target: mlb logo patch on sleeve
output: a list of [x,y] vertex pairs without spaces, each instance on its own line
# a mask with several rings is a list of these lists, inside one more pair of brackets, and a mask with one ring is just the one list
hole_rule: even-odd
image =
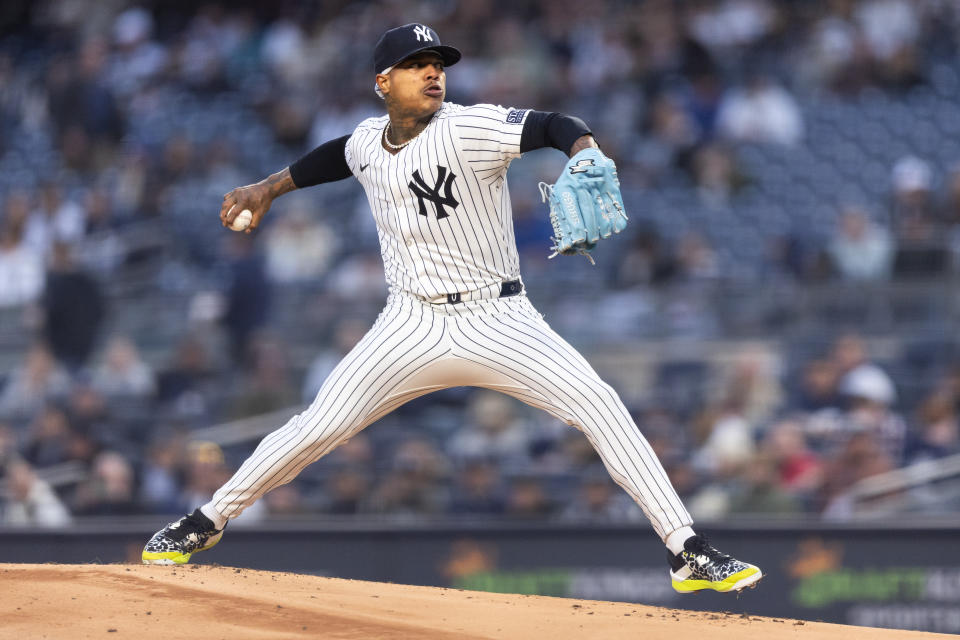
[[527,108],[522,110],[512,110],[507,114],[506,118],[506,122],[516,124],[522,123],[524,116],[527,112]]

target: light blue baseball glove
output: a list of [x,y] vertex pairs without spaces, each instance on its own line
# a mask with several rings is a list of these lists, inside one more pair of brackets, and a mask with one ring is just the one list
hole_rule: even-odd
[[554,231],[551,259],[557,255],[585,255],[594,263],[590,253],[601,239],[624,230],[627,222],[615,164],[598,149],[589,148],[579,152],[570,159],[559,177],[553,185],[541,182],[539,186],[543,201],[549,203],[550,218]]

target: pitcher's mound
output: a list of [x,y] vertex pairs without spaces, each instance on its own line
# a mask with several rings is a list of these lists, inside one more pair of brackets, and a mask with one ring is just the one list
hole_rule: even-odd
[[198,565],[175,567],[131,565],[30,565],[0,564],[0,638],[99,639],[253,638],[398,639],[434,640],[506,639],[539,640],[593,639],[668,640],[689,637],[717,640],[750,638],[808,640],[827,638],[841,640],[947,638],[936,634],[884,630],[748,616],[689,612],[629,604],[530,596],[520,596],[356,581]]

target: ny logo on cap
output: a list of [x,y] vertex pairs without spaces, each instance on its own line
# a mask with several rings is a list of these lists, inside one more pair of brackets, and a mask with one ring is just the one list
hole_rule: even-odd
[[414,33],[416,36],[418,41],[434,41],[430,33],[429,28],[424,25],[418,25],[414,27]]

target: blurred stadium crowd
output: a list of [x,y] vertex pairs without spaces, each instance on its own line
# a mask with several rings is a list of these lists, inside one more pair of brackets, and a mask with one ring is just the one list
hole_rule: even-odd
[[[960,245],[960,5],[942,0],[834,0],[823,2],[756,0],[591,0],[216,3],[49,0],[5,3],[0,15],[0,462],[3,472],[0,523],[58,526],[80,516],[182,513],[205,501],[253,446],[201,434],[210,425],[295,407],[312,398],[326,374],[373,320],[385,293],[375,231],[360,187],[343,182],[284,197],[255,236],[224,232],[217,218],[222,193],[283,168],[299,155],[382,109],[372,90],[371,47],[385,27],[425,21],[466,55],[449,73],[449,99],[564,111],[584,117],[618,167],[632,224],[623,237],[603,247],[595,270],[578,260],[546,260],[550,227],[534,188],[538,179],[553,181],[563,156],[543,150],[516,162],[510,173],[522,269],[531,297],[555,328],[587,352],[621,392],[696,517],[723,518],[735,513],[852,515],[844,493],[860,479],[906,465],[959,453],[960,355],[952,335]],[[355,438],[244,514],[241,521],[300,514],[408,516],[451,514],[612,522],[642,519],[640,511],[612,484],[580,432],[496,394],[456,388],[410,404]],[[921,500],[911,508],[941,513],[957,506]]]

